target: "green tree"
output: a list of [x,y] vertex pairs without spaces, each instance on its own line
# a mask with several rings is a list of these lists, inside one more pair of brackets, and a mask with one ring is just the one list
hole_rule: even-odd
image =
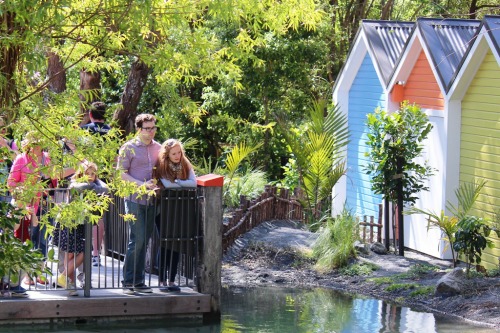
[[[385,210],[389,209],[388,205],[390,201],[397,203],[398,212],[399,248],[399,254],[404,256],[404,234],[403,211],[405,203],[414,203],[417,198],[416,194],[423,190],[428,190],[423,181],[433,173],[433,169],[425,162],[421,164],[415,159],[420,156],[424,148],[423,142],[427,137],[432,128],[425,113],[417,106],[404,102],[398,111],[391,114],[379,109],[367,116],[368,138],[367,144],[370,149],[366,154],[370,161],[365,167],[366,173],[371,176],[371,187],[374,193],[382,194],[385,200]],[[386,247],[389,248],[389,226],[388,215],[386,214],[384,223],[386,232]]]
[[[403,199],[405,203],[415,203],[417,198],[416,194],[423,190],[429,190],[424,184],[424,180],[433,174],[433,170],[425,161],[422,165],[415,160],[421,155],[424,148],[423,142],[427,137],[432,128],[425,113],[417,105],[411,105],[405,102],[398,111],[389,114],[385,111],[378,109],[367,116],[368,138],[367,144],[370,149],[366,154],[370,161],[365,168],[367,174],[371,176],[372,189],[375,193],[380,194],[392,201],[396,200],[396,188],[398,180],[402,178],[403,186]],[[398,160],[402,161],[402,174],[398,174]]]

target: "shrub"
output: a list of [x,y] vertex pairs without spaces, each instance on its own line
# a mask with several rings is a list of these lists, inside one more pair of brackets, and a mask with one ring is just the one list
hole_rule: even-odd
[[480,264],[482,252],[486,247],[493,247],[492,241],[487,238],[492,230],[484,219],[474,216],[466,216],[458,222],[458,229],[455,235],[455,242],[453,245],[456,251],[464,255],[466,262],[466,268],[467,276],[470,276],[470,268],[472,264]]
[[409,296],[412,297],[416,297],[422,295],[422,296],[431,295],[435,292],[435,287],[431,286],[427,286],[425,287],[419,287],[415,290],[410,293]]
[[418,288],[418,285],[411,283],[413,284],[403,283],[395,283],[385,288],[385,290],[389,292],[396,291],[412,289],[414,289]]
[[317,239],[313,245],[313,255],[317,260],[317,267],[320,269],[329,269],[342,267],[347,265],[349,258],[356,257],[356,252],[354,247],[354,243],[358,238],[356,231],[357,221],[345,208],[340,215],[335,218],[329,218],[324,226],[321,230]]
[[224,202],[227,207],[235,208],[239,206],[240,202],[240,196],[242,195],[247,197],[251,199],[255,198],[261,194],[268,183],[265,172],[258,170],[252,170],[242,175],[238,175],[232,178],[231,182],[227,182],[227,186],[225,194],[225,202]]
[[340,270],[341,274],[349,276],[366,276],[371,275],[372,272],[378,269],[378,268],[379,267],[374,264],[370,263],[357,263],[343,268]]

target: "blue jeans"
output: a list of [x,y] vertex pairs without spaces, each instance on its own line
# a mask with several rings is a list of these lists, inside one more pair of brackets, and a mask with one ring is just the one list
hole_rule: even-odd
[[155,205],[144,205],[125,200],[125,213],[134,215],[137,220],[129,222],[129,239],[123,270],[123,280],[122,282],[124,286],[132,286],[143,283],[145,279],[145,271],[146,253],[147,245],[152,233],[154,227],[155,213]]

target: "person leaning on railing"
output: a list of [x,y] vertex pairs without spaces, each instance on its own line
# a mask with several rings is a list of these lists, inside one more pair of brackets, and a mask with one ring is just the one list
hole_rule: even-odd
[[[160,181],[163,188],[183,188],[187,187],[192,188],[196,188],[196,176],[192,165],[186,156],[182,145],[180,141],[173,139],[168,139],[163,143],[158,156],[158,160],[154,172],[154,177]],[[181,289],[175,284],[175,280],[179,259],[179,253],[176,251],[172,251],[163,245],[160,250],[160,267],[159,276],[160,282],[163,286],[159,291],[168,292],[177,292]],[[158,215],[156,222],[158,230],[161,230],[161,226],[162,222]],[[167,269],[169,270],[169,278],[167,282],[165,277]]]
[[[133,195],[124,199],[126,214],[134,215],[135,221],[129,223],[129,238],[123,268],[123,275],[122,286],[124,294],[145,293],[152,293],[151,288],[145,284],[145,271],[147,243],[152,234],[154,226],[154,200],[146,196]],[[154,140],[156,129],[156,119],[154,115],[148,114],[141,114],[136,117],[135,125],[138,132],[136,137],[127,142],[120,148],[117,168],[122,172],[121,176],[123,180],[134,183],[139,186],[143,186],[150,190],[158,189],[152,174],[158,159],[158,155],[161,145]]]

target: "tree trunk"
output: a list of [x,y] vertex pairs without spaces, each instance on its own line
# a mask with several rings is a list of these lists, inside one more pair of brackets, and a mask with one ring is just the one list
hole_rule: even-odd
[[397,213],[398,221],[398,227],[399,255],[404,257],[404,225],[403,214],[404,204],[403,195],[404,197],[403,190],[403,166],[405,163],[404,158],[398,156],[397,163],[397,174],[398,176],[396,193],[397,191],[397,203],[398,215]]
[[[17,87],[15,80],[15,72],[17,68],[21,50],[19,46],[15,44],[9,46],[9,42],[6,42],[6,45],[3,45],[0,50],[0,73],[2,73],[3,81],[0,87],[0,109],[6,117],[7,122],[15,118],[15,105],[19,98]],[[16,26],[15,19],[15,13],[9,12],[4,12],[0,17],[0,35],[7,40],[9,40],[9,36],[15,35],[18,37],[23,33],[22,28]]]
[[80,109],[83,114],[83,117],[80,125],[86,125],[90,120],[88,112],[88,107],[91,103],[100,99],[101,95],[101,76],[99,72],[90,72],[83,69],[80,72],[80,100],[82,101]]
[[132,64],[125,89],[122,95],[121,102],[121,107],[117,109],[114,115],[114,119],[117,120],[120,129],[123,130],[123,135],[125,136],[134,131],[135,118],[137,114],[137,108],[144,89],[149,71],[149,67],[142,61],[138,60]]
[[381,16],[381,20],[388,20],[390,19],[394,3],[394,0],[388,0],[387,2],[383,3]]
[[63,64],[59,56],[51,51],[47,52],[48,62],[47,74],[49,78],[48,86],[49,90],[55,93],[63,93],[66,89],[66,72]]
[[476,19],[477,15],[478,8],[477,5],[477,0],[471,0],[471,2],[469,8],[469,16],[468,18],[472,19]]
[[[339,57],[338,52],[338,48],[336,45],[335,39],[332,35],[329,39],[329,46],[330,52],[329,57],[330,61],[328,65],[328,72],[327,74],[329,83],[334,82],[340,70],[340,66],[336,66],[336,58]],[[332,9],[331,18],[331,26],[334,27],[334,32],[336,27],[337,17],[337,10]],[[329,3],[332,8],[334,8],[338,5],[338,0],[330,0]]]

